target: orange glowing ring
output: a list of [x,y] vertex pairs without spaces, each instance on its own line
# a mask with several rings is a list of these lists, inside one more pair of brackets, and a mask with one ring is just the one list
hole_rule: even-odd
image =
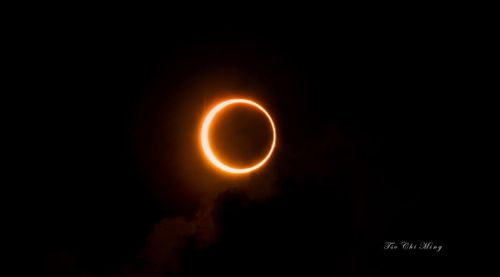
[[[265,164],[271,156],[276,144],[276,132],[273,120],[267,111],[260,105],[250,100],[244,99],[229,99],[218,104],[205,116],[202,127],[200,141],[201,139],[201,145],[205,155],[212,164],[223,171],[234,174],[242,174],[251,172],[259,168]],[[216,115],[225,108],[235,104],[243,104],[252,106],[256,108],[266,115],[272,128],[273,137],[270,149],[265,157],[257,163],[249,167],[239,168],[232,167],[225,164],[216,157],[211,148],[209,138],[209,133],[211,124]]]

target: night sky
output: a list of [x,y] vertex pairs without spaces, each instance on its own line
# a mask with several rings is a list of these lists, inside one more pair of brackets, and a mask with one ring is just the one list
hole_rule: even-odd
[[[41,270],[48,276],[291,276],[363,276],[429,274],[445,270],[445,260],[449,253],[447,192],[449,187],[442,175],[447,143],[444,139],[448,84],[456,81],[447,55],[450,51],[440,30],[390,21],[343,19],[313,21],[302,18],[267,23],[243,20],[238,24],[231,20],[210,24],[205,21],[158,19],[152,22],[129,18],[129,20],[71,24],[55,22],[35,30],[31,39],[35,46],[26,48],[33,58],[31,86],[37,89],[33,122],[37,152],[32,154],[35,204],[30,217],[36,229],[32,235],[41,245],[30,255],[43,264]],[[214,103],[232,96],[255,99],[271,113],[277,128],[278,140],[274,155],[262,169],[245,176],[228,176],[208,165],[200,152],[198,136],[201,118]],[[265,127],[256,132],[238,131],[239,139],[249,137],[251,145],[228,145],[226,156],[243,163],[251,161],[262,147]],[[444,247],[440,252],[425,250],[384,250],[387,241],[433,242]],[[236,113],[227,123],[234,127],[239,122],[266,126]],[[217,145],[236,135],[220,130]]]

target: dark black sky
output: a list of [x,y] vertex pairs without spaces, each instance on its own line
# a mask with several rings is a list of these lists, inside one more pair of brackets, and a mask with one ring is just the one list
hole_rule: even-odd
[[[36,198],[32,216],[38,229],[33,235],[41,244],[33,256],[44,261],[44,271],[50,276],[103,276],[164,276],[171,267],[161,267],[175,259],[181,266],[173,271],[182,276],[288,276],[294,272],[307,276],[369,276],[410,271],[423,273],[443,269],[448,250],[446,181],[444,164],[450,144],[444,138],[451,83],[456,83],[454,52],[441,29],[399,21],[340,19],[315,21],[298,18],[290,21],[254,22],[209,24],[202,20],[114,21],[69,24],[55,22],[48,27],[34,27],[28,38],[37,46],[27,46],[32,72],[31,85],[36,89],[34,114],[32,118],[37,149],[32,160],[39,185],[32,191]],[[234,93],[261,101],[272,113],[277,125],[279,138],[276,152],[266,168],[242,180],[220,176],[202,163],[194,136],[206,105]],[[207,199],[212,199],[207,213],[213,215],[216,236],[206,248],[198,245],[199,234],[189,233],[189,222],[199,222]],[[407,251],[383,251],[384,241],[432,241],[445,246],[443,252]],[[180,245],[174,254],[165,254],[170,241]],[[230,187],[226,191],[204,192],[206,186]],[[174,231],[187,236],[182,239],[170,234]]]

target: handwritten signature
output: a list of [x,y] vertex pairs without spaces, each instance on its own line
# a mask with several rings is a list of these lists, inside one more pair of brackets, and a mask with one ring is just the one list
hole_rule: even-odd
[[384,247],[385,250],[401,250],[399,249],[406,250],[429,250],[439,252],[442,250],[443,246],[434,242],[430,241],[423,241],[416,243],[417,242],[399,241],[401,242],[387,241],[389,242],[385,242]]

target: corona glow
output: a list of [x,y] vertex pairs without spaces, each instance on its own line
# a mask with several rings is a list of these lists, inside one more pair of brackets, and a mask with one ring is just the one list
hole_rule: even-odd
[[[226,100],[219,103],[208,112],[203,121],[200,137],[201,146],[205,155],[210,162],[218,168],[226,172],[234,174],[242,174],[251,172],[263,166],[271,156],[276,144],[276,132],[273,120],[267,111],[260,105],[250,100],[244,99],[229,99],[231,100]],[[229,166],[218,159],[212,150],[210,143],[210,128],[213,121],[217,114],[223,111],[223,110],[232,105],[247,105],[256,108],[264,114],[269,121],[272,131],[272,141],[271,146],[266,155],[262,160],[255,164],[248,167],[240,168]]]

